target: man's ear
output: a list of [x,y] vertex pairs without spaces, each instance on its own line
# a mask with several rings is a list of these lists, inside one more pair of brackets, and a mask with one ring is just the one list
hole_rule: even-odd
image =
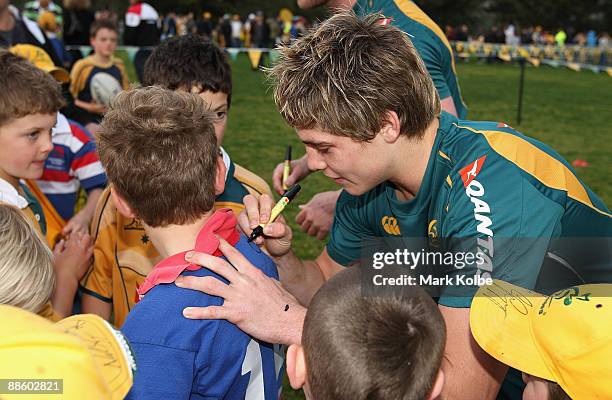
[[120,194],[117,193],[115,189],[111,187],[111,196],[116,208],[117,208],[118,212],[127,218],[136,218],[136,217],[128,203],[122,198]]
[[306,370],[305,357],[302,345],[293,344],[289,346],[286,357],[286,371],[292,388],[297,390],[303,387],[306,383],[306,378],[307,374]]
[[444,387],[445,379],[444,373],[441,368],[440,368],[437,375],[432,389],[428,397],[428,400],[432,400],[436,399],[441,395],[443,387]]
[[395,143],[400,136],[401,130],[401,126],[399,118],[395,111],[387,111],[384,116],[383,123],[383,127],[379,133],[382,137],[387,143]]
[[215,196],[217,196],[224,192],[225,188],[226,168],[225,164],[221,155],[217,156],[217,164],[215,180]]

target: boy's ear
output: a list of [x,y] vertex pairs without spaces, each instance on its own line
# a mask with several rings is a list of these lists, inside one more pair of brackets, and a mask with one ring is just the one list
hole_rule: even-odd
[[225,190],[226,168],[225,164],[221,155],[217,156],[217,164],[215,182],[215,196],[220,195]]
[[286,358],[286,371],[292,388],[297,390],[303,387],[306,383],[306,379],[307,375],[304,350],[301,345],[292,344],[288,347]]
[[443,387],[444,387],[445,379],[444,373],[442,369],[440,368],[437,375],[432,389],[431,392],[428,397],[428,400],[432,400],[436,399],[441,395]]
[[387,143],[395,143],[400,136],[401,130],[401,126],[399,118],[395,111],[387,111],[384,116],[383,122],[384,121],[382,129],[379,133],[382,137]]
[[136,218],[136,217],[128,203],[122,198],[120,194],[117,193],[115,189],[111,187],[111,196],[114,203],[116,207],[120,214],[121,214],[127,218]]

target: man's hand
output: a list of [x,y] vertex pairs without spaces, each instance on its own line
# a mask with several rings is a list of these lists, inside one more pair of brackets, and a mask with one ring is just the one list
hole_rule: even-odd
[[254,337],[271,343],[288,344],[300,344],[303,322],[306,311],[291,294],[284,289],[278,281],[267,276],[260,270],[251,264],[247,259],[228,243],[220,238],[219,249],[229,261],[203,253],[188,253],[186,260],[207,268],[229,280],[229,285],[211,276],[202,277],[188,276],[181,276],[174,282],[177,286],[201,291],[210,295],[222,297],[225,302],[220,306],[198,307],[184,308],[183,316],[193,319],[224,319],[236,325],[242,330]]
[[[299,182],[309,175],[311,171],[308,169],[307,162],[307,156],[305,155],[297,160],[291,160],[291,172],[286,182],[285,182],[288,188]],[[274,170],[272,180],[273,178],[273,186],[277,193],[282,194],[285,192],[282,188],[282,183],[284,167],[284,162],[278,164]]]
[[[251,194],[244,197],[243,202],[245,206],[245,210],[238,215],[238,222],[240,227],[247,236],[251,234],[252,230],[260,224],[266,224],[271,216],[271,211],[274,205],[273,199],[268,194],[264,194],[257,198]],[[269,254],[274,257],[279,257],[288,253],[291,247],[292,235],[292,230],[285,222],[282,216],[279,216],[276,221],[264,227],[264,234],[266,238],[260,236],[254,241],[258,246],[264,246]]]
[[341,192],[339,189],[338,191],[330,191],[317,194],[307,203],[298,207],[302,210],[296,217],[295,221],[300,225],[301,229],[309,235],[321,240],[325,239],[331,228],[333,221],[336,204]]

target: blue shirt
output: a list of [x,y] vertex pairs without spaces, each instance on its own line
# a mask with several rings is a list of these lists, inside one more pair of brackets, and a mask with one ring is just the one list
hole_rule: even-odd
[[[162,400],[197,399],[254,399],[277,400],[281,388],[284,357],[282,347],[254,339],[226,320],[191,320],[183,317],[182,312],[185,307],[191,306],[202,307],[223,305],[223,299],[193,290],[179,288],[173,284],[161,284],[151,289],[129,314],[122,328],[123,332],[128,339],[136,357],[137,369],[134,378],[134,384],[126,399],[158,399]],[[268,276],[278,280],[276,265],[255,245],[250,243],[242,235],[235,246],[248,260],[262,270]],[[223,281],[228,282],[204,267],[195,271],[184,271],[183,276],[213,276]]]

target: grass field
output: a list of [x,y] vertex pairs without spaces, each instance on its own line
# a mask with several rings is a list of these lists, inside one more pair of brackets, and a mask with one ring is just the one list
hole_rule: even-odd
[[[589,163],[589,167],[577,169],[578,176],[601,197],[609,207],[612,203],[612,187],[609,175],[611,171],[610,162],[612,151],[612,125],[609,120],[612,109],[612,78],[604,74],[594,74],[588,71],[578,73],[567,69],[539,68],[527,67],[525,77],[523,120],[520,126],[516,125],[519,70],[518,65],[496,64],[490,65],[473,62],[457,64],[463,96],[469,107],[469,120],[493,120],[507,123],[524,133],[550,145],[571,162],[576,159],[586,159]],[[272,170],[282,159],[287,145],[293,145],[295,159],[303,154],[303,148],[291,128],[287,127],[277,112],[269,89],[262,72],[252,71],[246,54],[241,54],[233,64],[234,71],[234,89],[228,127],[226,133],[224,146],[235,161],[249,168],[270,182]],[[292,223],[298,209],[296,205],[307,202],[315,193],[336,188],[335,184],[319,174],[313,174],[304,182],[303,191],[293,205],[289,207],[285,214]],[[301,233],[293,223],[295,234],[294,248],[299,256],[311,258],[319,254],[324,244]],[[285,399],[303,399],[301,392],[286,390]]]

